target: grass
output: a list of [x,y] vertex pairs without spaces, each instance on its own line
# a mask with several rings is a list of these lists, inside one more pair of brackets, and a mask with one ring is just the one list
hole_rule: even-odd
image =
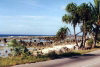
[[15,65],[29,63],[33,63],[38,62],[45,61],[49,60],[54,59],[65,57],[67,57],[78,56],[92,51],[100,49],[100,48],[93,48],[95,49],[87,50],[74,50],[70,52],[59,54],[59,55],[54,52],[52,52],[44,56],[37,56],[39,57],[33,56],[22,56],[10,57],[4,58],[0,58],[0,67],[7,67]]
[[81,55],[80,53],[71,52],[65,53],[58,55],[52,52],[52,53],[47,54],[49,55],[34,57],[36,56],[28,56],[24,57],[20,56],[12,57],[4,58],[0,58],[0,67],[9,67],[15,65],[28,63],[32,63],[44,61],[58,58],[64,57],[68,57],[72,56]]
[[49,58],[41,56],[41,57],[28,56],[26,57],[16,56],[18,57],[12,57],[4,58],[0,58],[0,67],[9,67],[15,65],[29,63],[33,63],[42,61],[49,60]]
[[39,57],[33,56],[25,56],[27,57],[22,56],[24,57],[20,56],[12,57],[4,58],[0,58],[0,67],[8,67],[20,64],[31,63],[39,62],[43,61],[52,60],[50,59],[55,59],[63,57],[67,57],[71,56],[82,55],[79,53],[71,52],[65,53],[58,55],[52,52],[53,53],[50,53],[44,56],[37,56]]
[[[75,50],[72,52],[78,52],[76,53],[84,54],[97,50],[98,48],[93,48],[95,49],[85,50]],[[100,49],[100,48],[99,48],[99,49]]]

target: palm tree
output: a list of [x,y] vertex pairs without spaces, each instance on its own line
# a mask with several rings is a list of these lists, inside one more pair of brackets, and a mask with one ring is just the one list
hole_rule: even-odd
[[68,23],[71,24],[72,24],[74,30],[74,34],[76,45],[78,46],[77,38],[76,33],[76,29],[75,31],[76,26],[79,22],[79,18],[80,18],[77,12],[77,5],[75,3],[71,3],[67,5],[66,10],[69,14],[70,15],[65,14],[62,18],[63,22],[67,23],[68,25]]
[[91,13],[92,17],[91,15],[92,18],[91,19],[93,22],[94,27],[93,28],[92,33],[93,31],[93,36],[94,38],[93,39],[94,43],[92,47],[94,48],[96,46],[97,38],[98,34],[100,30],[100,0],[94,0],[95,5],[92,5],[90,2],[90,5],[92,9],[92,15]]
[[83,31],[82,29],[83,33],[83,35],[82,38],[83,36],[82,43],[82,47],[84,48],[85,47],[86,37],[87,33],[86,28],[86,23],[90,20],[91,14],[91,8],[88,4],[84,3],[79,6],[78,7],[78,13],[80,17],[80,21],[81,21],[83,25],[82,26]]
[[[85,10],[83,8],[81,9],[83,10],[79,12],[82,12],[82,13],[81,14],[83,13],[84,14],[87,14],[88,18],[87,16],[87,20],[83,25],[83,33],[85,30],[86,35],[87,33],[91,33],[89,34],[92,35],[93,39],[94,43],[93,41],[94,44],[92,45],[93,49],[96,45],[97,37],[100,30],[100,24],[99,26],[100,20],[100,0],[94,0],[95,4],[95,5],[94,7],[91,3],[89,4],[88,5],[89,11],[88,11],[85,13],[84,13],[82,11]],[[85,8],[86,8],[86,7],[85,6]],[[88,14],[88,12],[89,12],[89,13]],[[82,18],[83,18],[83,17],[82,16]],[[85,42],[84,41],[84,43],[85,43]]]
[[94,42],[95,40],[94,45],[93,47],[97,46],[96,45],[97,37],[100,30],[100,0],[94,0],[96,11],[97,19],[95,25],[96,27],[94,29],[95,34],[95,38],[93,39],[95,39]]
[[95,0],[95,4],[97,5],[93,6],[91,3],[89,4],[84,3],[79,6],[78,7],[75,3],[71,3],[67,5],[66,10],[68,13],[69,14],[65,14],[62,18],[63,22],[66,22],[68,25],[68,23],[73,25],[74,31],[75,40],[77,45],[79,45],[77,43],[77,39],[76,35],[75,28],[77,24],[82,23],[83,25],[81,27],[83,33],[82,38],[82,45],[81,45],[84,49],[86,40],[87,33],[92,33],[92,34],[94,38],[94,43],[93,47],[97,46],[96,45],[96,42],[98,33],[100,30],[100,0]]
[[66,36],[67,35],[68,35],[70,31],[68,27],[61,27],[58,31],[56,35],[58,39],[59,37],[60,40],[64,40]]

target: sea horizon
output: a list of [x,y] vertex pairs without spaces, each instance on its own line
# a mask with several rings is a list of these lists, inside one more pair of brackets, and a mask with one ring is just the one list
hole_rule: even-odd
[[0,34],[0,37],[4,37],[7,36],[5,37],[10,36],[57,36],[55,35],[42,34]]

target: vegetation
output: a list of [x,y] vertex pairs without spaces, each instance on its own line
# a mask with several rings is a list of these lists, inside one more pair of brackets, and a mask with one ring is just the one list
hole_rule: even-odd
[[61,57],[66,57],[79,56],[92,51],[99,49],[100,48],[93,48],[95,49],[87,50],[74,50],[70,52],[64,53],[59,54],[59,55],[54,52],[52,52],[46,55],[41,55],[43,56],[39,55],[41,56],[15,56],[4,58],[0,58],[0,67],[7,67],[20,64],[31,63],[39,62],[48,60],[52,59],[63,58]]
[[[71,24],[73,27],[75,40],[77,47],[78,45],[77,36],[76,29],[75,29],[77,25],[81,25],[80,29],[82,30],[79,32],[82,32],[82,39],[80,48],[85,48],[86,44],[85,44],[87,40],[87,45],[91,46],[94,49],[88,50],[74,50],[69,52],[63,53],[58,54],[55,52],[54,51],[49,53],[45,55],[43,55],[33,56],[28,50],[28,49],[19,42],[15,40],[15,39],[9,42],[8,41],[8,46],[11,48],[12,54],[10,54],[14,56],[10,56],[6,58],[0,58],[0,67],[4,67],[18,64],[30,63],[42,61],[53,59],[64,57],[68,57],[81,55],[88,52],[98,49],[99,48],[95,48],[97,43],[97,39],[99,43],[99,39],[98,36],[100,36],[100,5],[99,7],[100,3],[100,0],[94,0],[94,3],[96,4],[92,5],[91,3],[83,3],[80,5],[74,4],[76,3],[71,3],[66,6],[66,11],[69,12],[62,17],[62,21],[68,24]],[[56,35],[57,37],[57,39],[62,40],[64,40],[67,35],[68,35],[70,31],[68,27],[63,27],[61,28],[60,28]],[[87,36],[91,36],[91,39],[87,39]],[[7,42],[5,38],[4,40],[5,44]]]
[[93,39],[89,39],[88,41],[87,39],[87,46],[88,46],[92,47],[93,43]]
[[14,39],[15,40],[10,40],[12,41],[8,42],[8,46],[13,48],[11,49],[12,51],[12,55],[16,56],[20,56],[25,55],[23,56],[31,55],[31,54],[26,47],[22,45]]
[[20,56],[16,56],[14,57],[10,57],[4,58],[0,58],[0,67],[6,67],[15,65],[29,63],[33,63],[43,61],[50,59],[44,56],[42,57],[41,55],[41,57],[27,56],[26,57]]
[[69,14],[65,14],[62,18],[63,22],[67,22],[65,23],[70,24],[73,26],[75,39],[76,44],[78,45],[76,34],[76,30],[75,29],[77,24],[80,23],[79,20],[80,16],[78,15],[77,10],[78,9],[76,4],[75,3],[71,3],[67,5],[66,10],[68,13],[71,13]]
[[70,31],[68,27],[63,27],[61,28],[60,28],[56,35],[57,38],[61,40],[63,40],[67,37],[65,36],[68,35]]
[[68,24],[72,24],[73,25],[74,33],[76,44],[77,45],[78,45],[77,40],[77,36],[75,35],[77,35],[75,31],[75,28],[77,24],[80,24],[82,26],[80,27],[81,31],[79,31],[83,33],[82,38],[82,40],[80,48],[85,48],[86,38],[88,34],[92,36],[93,42],[92,48],[93,46],[93,48],[96,47],[97,39],[98,35],[100,31],[100,16],[99,18],[100,14],[100,8],[99,4],[100,6],[100,1],[98,0],[94,0],[95,4],[96,5],[92,5],[91,3],[86,4],[88,3],[82,3],[81,5],[77,6],[77,4],[73,3],[68,4],[66,8],[66,11],[69,12],[62,17],[63,22],[66,22]]

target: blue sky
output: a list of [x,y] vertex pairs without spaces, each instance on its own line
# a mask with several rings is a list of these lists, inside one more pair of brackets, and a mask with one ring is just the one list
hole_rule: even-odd
[[[78,5],[84,2],[92,2],[93,4],[93,0],[0,0],[0,33],[3,34],[42,34],[55,35],[59,28],[64,26],[68,26],[73,34],[73,27],[70,25],[66,24],[62,22],[62,16],[66,13],[64,9],[65,9],[65,6],[69,3],[73,2],[78,4]],[[79,28],[77,26],[77,32],[79,32]]]

